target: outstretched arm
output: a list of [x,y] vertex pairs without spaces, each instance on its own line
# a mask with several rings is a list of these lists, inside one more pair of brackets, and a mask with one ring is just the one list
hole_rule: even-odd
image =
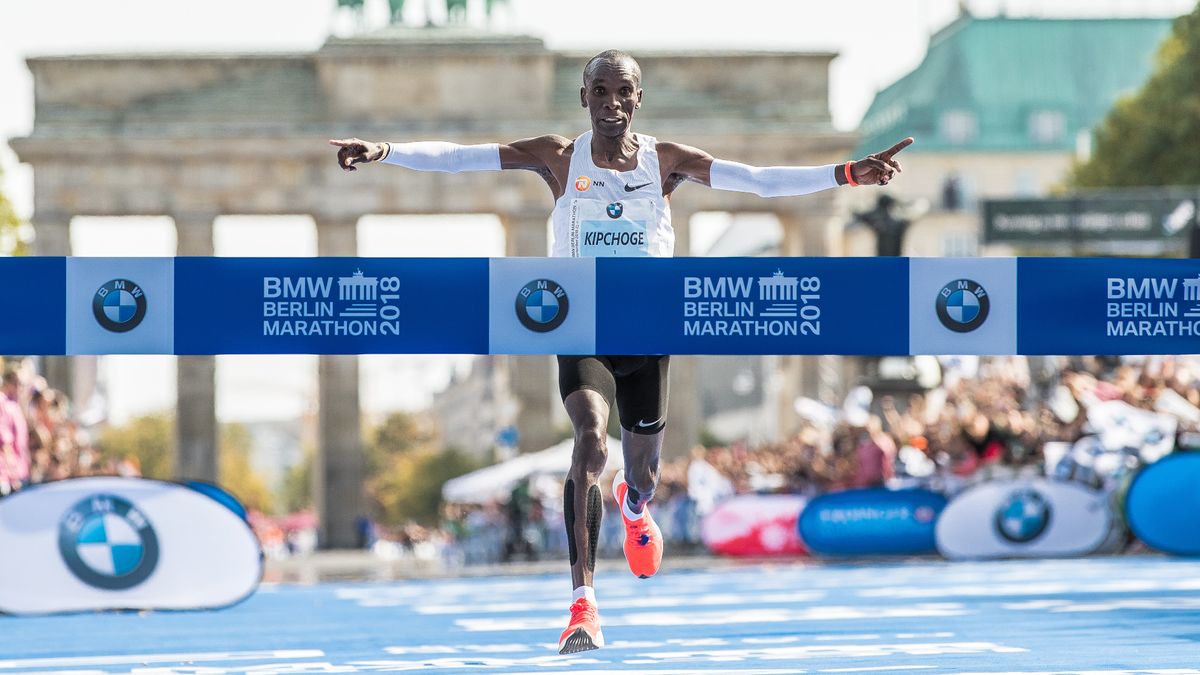
[[426,141],[399,143],[365,141],[358,138],[329,140],[329,144],[338,148],[338,164],[346,171],[355,171],[357,164],[380,162],[416,170],[455,173],[466,171],[484,171],[508,169],[524,169],[542,173],[557,152],[558,156],[569,143],[567,139],[557,136],[543,136],[504,144],[498,143],[466,145],[441,141]]
[[756,167],[726,160],[715,159],[706,152],[689,146],[663,143],[659,146],[660,157],[665,159],[664,165],[670,167],[663,182],[672,189],[680,183],[689,180],[717,189],[754,193],[762,197],[799,196],[842,185],[886,185],[902,167],[892,157],[913,142],[913,138],[907,138],[883,152],[870,155],[861,160],[831,165],[815,166]]

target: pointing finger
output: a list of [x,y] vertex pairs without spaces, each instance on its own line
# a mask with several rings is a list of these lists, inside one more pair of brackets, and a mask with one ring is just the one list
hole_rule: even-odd
[[885,159],[889,159],[893,156],[913,143],[914,141],[913,137],[908,137],[897,143],[887,150],[878,154]]

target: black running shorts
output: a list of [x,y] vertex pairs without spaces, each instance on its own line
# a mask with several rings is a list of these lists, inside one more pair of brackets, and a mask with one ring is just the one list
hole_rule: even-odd
[[664,428],[668,401],[668,383],[669,356],[558,356],[560,396],[565,400],[571,393],[581,389],[589,389],[600,393],[611,407],[616,400],[621,426],[632,433],[655,434]]

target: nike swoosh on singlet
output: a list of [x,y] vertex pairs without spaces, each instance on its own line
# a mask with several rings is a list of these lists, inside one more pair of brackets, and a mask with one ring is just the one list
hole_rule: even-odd
[[632,192],[652,184],[652,182],[648,182],[636,186],[624,185],[624,190],[627,192]]

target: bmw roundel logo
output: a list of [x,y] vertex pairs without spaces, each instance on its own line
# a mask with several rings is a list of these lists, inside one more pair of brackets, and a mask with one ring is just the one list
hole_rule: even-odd
[[547,279],[538,279],[528,283],[522,287],[517,296],[515,306],[517,316],[522,325],[534,332],[549,332],[561,325],[566,319],[569,309],[569,299],[564,289],[554,281]]
[[1011,492],[995,513],[994,524],[997,533],[1004,539],[1013,543],[1027,543],[1037,538],[1046,530],[1051,518],[1051,508],[1047,500],[1034,489],[1024,488]]
[[67,566],[76,577],[88,585],[105,590],[122,590],[131,588],[145,581],[155,571],[159,556],[158,539],[151,524],[145,515],[126,499],[108,494],[95,494],[75,504],[60,521],[58,543],[60,553]]
[[990,301],[986,290],[977,282],[967,279],[958,279],[943,286],[938,293],[936,304],[938,318],[945,327],[953,331],[963,333],[975,330],[986,321],[990,308]]
[[103,284],[95,293],[92,304],[93,313],[98,323],[107,330],[120,333],[129,331],[138,326],[145,317],[147,304],[144,292],[136,283],[126,279],[113,279]]
[[623,204],[619,202],[609,203],[606,210],[609,217],[613,219],[619,218],[623,212]]

